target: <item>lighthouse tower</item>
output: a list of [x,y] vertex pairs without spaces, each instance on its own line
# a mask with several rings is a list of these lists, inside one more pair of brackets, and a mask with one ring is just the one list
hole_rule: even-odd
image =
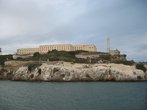
[[109,54],[110,50],[110,38],[107,38],[107,51]]

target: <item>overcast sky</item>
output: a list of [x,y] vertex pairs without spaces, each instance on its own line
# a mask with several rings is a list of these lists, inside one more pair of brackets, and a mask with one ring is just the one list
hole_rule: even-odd
[[17,48],[30,47],[36,47],[42,44],[55,44],[59,43],[84,44],[95,44],[98,51],[106,51],[106,40],[108,36],[111,40],[111,49],[119,49],[123,54],[127,54],[129,60],[142,61],[147,61],[147,0],[0,0],[0,46],[2,49],[3,53],[15,53]]

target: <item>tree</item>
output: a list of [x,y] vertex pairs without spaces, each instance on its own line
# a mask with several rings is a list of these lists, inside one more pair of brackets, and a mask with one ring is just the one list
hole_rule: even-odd
[[13,56],[11,55],[0,55],[0,65],[3,65],[4,66],[5,61],[9,60],[13,60]]
[[33,57],[39,57],[40,55],[40,53],[39,52],[35,52],[33,55]]
[[137,63],[136,66],[136,68],[141,70],[145,72],[146,72],[146,68],[145,68],[143,63]]

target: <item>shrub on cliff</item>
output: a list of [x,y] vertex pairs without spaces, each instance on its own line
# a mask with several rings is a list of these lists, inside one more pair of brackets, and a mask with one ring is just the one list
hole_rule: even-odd
[[40,66],[40,64],[29,64],[28,67],[28,71],[32,72],[30,71],[32,71],[36,68]]
[[131,61],[127,61],[121,60],[123,61],[119,60],[117,61],[110,62],[113,63],[119,64],[130,65],[131,66],[135,64],[135,63],[132,59]]
[[33,55],[33,57],[39,57],[40,55],[40,53],[39,52],[35,52]]
[[137,63],[136,65],[136,69],[139,69],[145,72],[146,72],[146,69],[143,63]]
[[3,65],[4,66],[5,61],[9,60],[13,60],[13,59],[12,55],[0,55],[0,65]]
[[111,59],[111,55],[107,54],[109,55],[100,55],[100,57],[98,57],[102,60],[105,60],[110,61]]
[[73,61],[75,57],[75,53],[73,52],[62,51],[52,50],[53,51],[48,51],[48,52],[44,54],[40,54],[39,52],[34,53],[33,55],[34,56],[30,58],[30,60],[34,60],[34,61],[38,60],[47,61],[49,59],[51,61],[62,61],[60,60],[65,61]]

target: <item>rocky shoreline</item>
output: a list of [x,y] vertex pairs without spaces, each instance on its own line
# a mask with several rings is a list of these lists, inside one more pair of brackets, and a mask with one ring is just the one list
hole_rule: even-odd
[[147,73],[146,73],[141,70],[135,68],[135,66],[129,66],[121,64],[115,64],[111,63],[107,64],[80,64],[74,63],[74,64],[66,62],[61,62],[63,63],[50,64],[44,63],[41,65],[34,67],[23,66],[13,71],[14,70],[4,69],[0,68],[0,79],[2,80],[6,80],[25,81],[63,81],[67,82],[74,81],[147,81]]

